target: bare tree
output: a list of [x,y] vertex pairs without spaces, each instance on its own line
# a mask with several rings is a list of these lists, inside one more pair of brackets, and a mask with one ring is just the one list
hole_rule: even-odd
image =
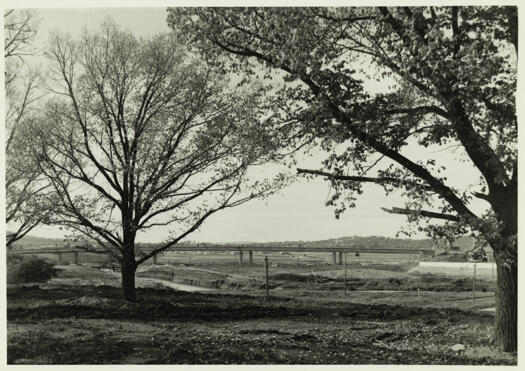
[[[275,159],[282,128],[260,106],[263,90],[257,88],[237,90],[231,89],[223,73],[187,54],[172,35],[160,35],[148,40],[139,40],[110,21],[106,21],[97,33],[85,32],[77,42],[60,36],[53,36],[49,53],[54,62],[57,86],[53,87],[56,96],[45,105],[41,119],[35,119],[24,135],[41,172],[46,176],[53,190],[47,200],[55,206],[51,223],[59,224],[93,240],[121,263],[123,298],[129,301],[135,300],[135,273],[137,266],[160,252],[169,248],[194,231],[209,217],[222,209],[233,207],[276,190],[282,178],[270,180],[250,180],[247,174],[248,168]],[[156,227],[165,228],[172,226],[170,238],[154,250],[142,254],[134,249],[137,233]]]
[[38,30],[39,24],[35,11],[29,10],[19,10],[11,9],[4,12],[4,29],[5,35],[4,54],[6,58],[11,57],[15,57],[22,58],[26,56],[34,55],[35,51],[32,42]]
[[40,194],[45,190],[35,166],[28,157],[20,143],[19,130],[25,123],[38,98],[39,73],[26,64],[27,57],[34,56],[37,52],[33,45],[39,24],[36,11],[27,10],[9,10],[4,13],[5,40],[4,51],[6,67],[5,71],[6,111],[6,178],[6,222],[11,224],[6,237],[7,246],[20,239],[45,219],[47,212],[42,207]]

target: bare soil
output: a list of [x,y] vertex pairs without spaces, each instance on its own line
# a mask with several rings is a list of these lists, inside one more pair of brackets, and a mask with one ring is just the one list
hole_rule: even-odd
[[[137,303],[127,303],[120,300],[120,289],[115,286],[89,284],[83,285],[63,285],[58,282],[27,287],[7,287],[8,364],[15,364],[309,364],[483,364],[516,365],[516,355],[500,353],[491,347],[494,313],[453,308],[364,302],[357,302],[357,296],[317,296],[315,300],[307,300],[311,295],[300,297],[289,296],[284,290],[267,299],[256,290],[248,294],[242,292],[188,293],[166,289],[146,288],[137,289]],[[456,344],[463,344],[466,350],[457,352],[450,348]]]

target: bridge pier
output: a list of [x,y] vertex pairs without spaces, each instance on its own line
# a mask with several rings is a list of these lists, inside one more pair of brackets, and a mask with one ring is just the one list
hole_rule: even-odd
[[343,252],[340,251],[339,254],[339,258],[338,263],[339,265],[343,265]]
[[337,255],[335,251],[333,251],[332,254],[332,265],[334,265],[335,266],[337,262]]
[[156,253],[154,256],[153,254],[153,264],[156,265],[158,264],[157,255]]
[[63,253],[59,252],[58,255],[58,265],[62,265],[63,263]]
[[249,250],[249,264],[252,265],[253,265],[253,251],[251,250]]
[[74,259],[75,265],[80,265],[80,257],[79,252],[75,252],[74,255]]
[[241,250],[239,250],[239,262],[241,266],[243,263],[243,251]]

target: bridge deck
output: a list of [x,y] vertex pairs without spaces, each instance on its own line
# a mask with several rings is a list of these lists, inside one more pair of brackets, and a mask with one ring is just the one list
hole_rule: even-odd
[[[308,246],[294,245],[221,245],[204,244],[200,245],[182,245],[166,250],[166,252],[213,251],[219,252],[244,251],[279,252],[324,252],[377,253],[400,254],[433,254],[433,250],[429,249],[407,249],[385,248],[366,248],[358,246],[346,246],[342,245],[326,246],[316,246],[312,245]],[[89,251],[81,248],[69,247],[42,247],[44,248],[32,249],[9,250],[8,253],[31,254],[40,254],[49,253],[53,254],[62,253],[96,253],[105,254],[105,251]],[[149,252],[153,249],[141,249],[136,252]]]

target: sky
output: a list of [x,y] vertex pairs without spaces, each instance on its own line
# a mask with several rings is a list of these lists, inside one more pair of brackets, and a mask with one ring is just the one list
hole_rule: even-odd
[[[364,185],[365,192],[358,200],[356,207],[348,210],[336,221],[333,209],[325,206],[330,191],[328,182],[319,178],[311,180],[300,179],[277,194],[265,200],[254,200],[235,208],[224,210],[209,218],[199,230],[191,235],[190,240],[216,242],[307,240],[314,240],[356,235],[366,236],[375,235],[394,237],[405,223],[405,217],[384,212],[381,207],[403,206],[403,200],[397,195],[385,196],[381,188],[373,184]],[[118,24],[130,30],[138,36],[147,37],[160,32],[168,31],[165,8],[100,8],[78,9],[40,9],[39,14],[41,20],[38,38],[38,45],[45,45],[49,32],[56,30],[69,33],[74,37],[78,35],[84,27],[95,28],[108,16],[112,17]],[[409,146],[406,150],[406,154],[413,159],[437,158],[438,162],[449,165],[449,179],[455,179],[454,185],[463,186],[471,183],[478,178],[477,172],[466,163],[456,162],[452,164],[455,155],[452,151],[433,148],[427,149],[423,152],[414,146]],[[320,163],[327,155],[320,153],[299,158],[298,167],[305,168],[320,168]],[[47,237],[62,237],[65,233],[56,227],[38,227],[30,234]],[[153,230],[140,236],[139,240],[154,242],[163,240],[168,234],[163,230]],[[269,167],[263,170],[269,174],[275,174],[276,168]],[[381,85],[370,82],[370,89],[381,89]],[[413,237],[421,238],[425,236],[420,234]]]

